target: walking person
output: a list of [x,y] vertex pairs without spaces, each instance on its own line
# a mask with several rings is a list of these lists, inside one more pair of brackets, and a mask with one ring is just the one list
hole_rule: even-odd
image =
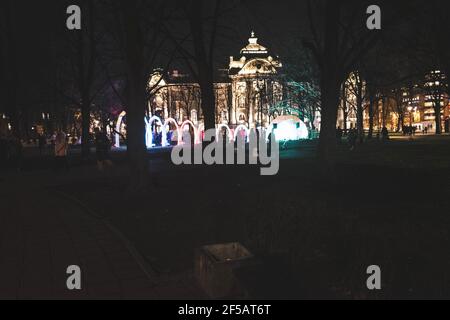
[[38,139],[38,144],[40,155],[43,155],[46,145],[46,136],[43,134],[39,134]]
[[385,127],[383,127],[381,132],[382,140],[383,142],[389,140],[389,132],[387,128]]
[[56,171],[63,169],[66,171],[70,170],[69,169],[67,158],[67,153],[68,149],[67,138],[66,134],[61,130],[59,130],[55,138],[55,163]]
[[105,166],[109,166],[110,167],[112,166],[112,162],[110,159],[109,155],[111,144],[108,138],[105,133],[101,132],[97,127],[95,131],[96,157],[97,155],[97,166],[99,170],[99,171],[103,171]]
[[172,132],[170,140],[171,146],[176,146],[178,143],[178,131],[179,130],[175,129],[170,132]]
[[356,129],[352,128],[349,131],[348,137],[348,141],[350,149],[350,151],[356,150],[354,149],[356,148],[357,134]]
[[339,126],[336,131],[336,136],[338,144],[341,144],[343,135],[343,131],[340,126]]

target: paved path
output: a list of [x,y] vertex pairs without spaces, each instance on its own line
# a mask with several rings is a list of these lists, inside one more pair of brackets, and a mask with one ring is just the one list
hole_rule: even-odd
[[[25,178],[26,174],[13,177],[0,177],[0,299],[168,299],[201,297],[201,293],[184,276],[178,279],[171,277],[164,279],[151,274],[142,264],[121,236],[115,232],[103,221],[88,214],[78,205],[56,194],[39,183],[43,175],[34,173],[32,177]],[[66,270],[69,265],[79,265],[82,272],[82,291],[69,291],[66,286],[67,275]],[[75,172],[63,179],[74,179],[79,174]]]

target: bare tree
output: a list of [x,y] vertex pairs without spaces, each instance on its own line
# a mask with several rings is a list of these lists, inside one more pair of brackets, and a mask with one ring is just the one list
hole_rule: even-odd
[[180,95],[180,100],[183,104],[183,106],[182,106],[185,110],[187,117],[190,117],[191,112],[194,108],[196,102],[200,102],[200,97],[199,90],[198,86],[197,86],[193,84],[185,84],[180,86],[181,89],[179,93]]
[[[221,8],[221,0],[216,0],[211,2],[202,0],[192,0],[186,2],[185,12],[188,19],[193,47],[193,53],[189,55],[191,59],[185,61],[190,61],[190,68],[198,82],[201,90],[201,102],[204,119],[205,129],[215,128],[215,103],[214,80],[214,54],[219,15]],[[204,23],[210,23],[209,30]]]
[[[201,109],[204,119],[205,128],[215,128],[216,112],[215,100],[214,80],[216,69],[216,65],[215,56],[217,49],[220,44],[218,40],[226,38],[224,30],[229,31],[228,28],[223,28],[219,23],[224,16],[234,8],[234,2],[226,2],[219,0],[189,0],[178,4],[177,8],[180,15],[177,20],[177,24],[167,29],[167,36],[179,47],[180,57],[185,63],[200,87],[201,93]],[[187,32],[181,32],[184,21]]]
[[155,94],[162,78],[149,88],[149,76],[159,63],[164,63],[166,71],[173,57],[169,54],[163,55],[166,42],[166,38],[163,33],[164,24],[170,15],[166,12],[168,6],[165,1],[154,1],[150,2],[137,0],[111,0],[107,3],[110,13],[110,19],[105,22],[111,31],[111,37],[115,40],[122,59],[127,81],[126,93],[127,129],[128,154],[131,173],[130,178],[130,191],[141,190],[148,184],[145,137],[145,126],[144,117],[147,112],[149,99]]
[[77,70],[78,86],[81,96],[82,126],[82,156],[85,158],[89,156],[90,150],[90,136],[91,114],[91,104],[96,94],[93,87],[94,84],[97,59],[97,50],[96,43],[97,41],[95,15],[95,7],[93,1],[85,1],[84,4],[87,10],[84,10],[83,14],[88,18],[83,20],[89,22],[78,32],[77,47],[77,53],[78,57]]
[[435,123],[436,129],[435,134],[442,134],[442,117],[441,112],[446,106],[444,103],[444,99],[447,95],[448,91],[448,86],[446,76],[442,72],[438,70],[434,70],[425,76],[425,82],[423,86],[423,89],[427,96],[431,98],[435,115]]
[[96,97],[105,86],[105,82],[104,75],[100,67],[99,62],[100,50],[99,43],[104,34],[99,28],[99,23],[98,6],[94,1],[84,0],[80,0],[79,4],[83,13],[81,30],[61,30],[57,36],[62,40],[63,45],[57,49],[58,67],[60,70],[61,83],[55,83],[56,89],[60,95],[72,105],[79,107],[81,110],[81,129],[82,157],[85,159],[89,157],[91,144],[90,137],[92,106]]
[[424,38],[426,41],[425,46],[426,50],[430,50],[429,55],[435,59],[436,59],[435,63],[439,70],[443,72],[448,77],[442,79],[445,83],[447,89],[449,85],[450,69],[450,45],[448,39],[450,36],[450,31],[448,27],[448,13],[450,9],[449,3],[445,1],[433,0],[422,3],[423,9],[422,14],[419,19],[422,18],[421,23],[422,28],[424,23],[426,28],[423,28]]
[[398,118],[397,127],[397,131],[398,131],[402,130],[405,124],[405,116],[406,110],[405,97],[404,93],[408,93],[402,88],[396,88],[392,90],[392,96],[395,102],[395,114],[396,112]]
[[318,83],[319,79],[318,71],[314,64],[313,58],[309,50],[305,48],[300,44],[293,41],[292,46],[296,49],[291,49],[296,53],[285,62],[285,68],[284,79],[287,86],[285,86],[286,99],[274,105],[273,111],[281,110],[286,108],[290,109],[294,106],[298,106],[295,112],[310,120],[311,129],[314,129],[314,121],[317,112],[321,111],[321,103],[320,88]]
[[436,132],[438,134],[442,133],[441,113],[443,106],[441,106],[444,96],[449,95],[450,51],[449,43],[446,39],[450,36],[450,32],[448,26],[448,13],[450,6],[448,2],[436,0],[429,0],[431,1],[420,2],[417,12],[413,17],[414,25],[414,38],[411,36],[410,48],[413,47],[416,61],[416,68],[422,71],[425,76],[425,80],[420,81],[424,93],[431,97],[431,101],[435,112]]
[[0,5],[1,10],[2,32],[2,37],[1,41],[2,45],[2,65],[4,85],[5,99],[5,110],[10,120],[13,134],[20,138],[22,134],[20,127],[20,113],[17,99],[18,99],[17,92],[19,84],[18,73],[17,48],[17,38],[14,30],[15,12],[13,9],[11,0],[5,0]]
[[[319,147],[319,156],[327,167],[332,166],[337,145],[335,134],[340,93],[343,83],[365,55],[376,45],[381,32],[377,30],[369,30],[366,26],[367,15],[366,10],[371,3],[364,1],[341,1],[325,0],[323,1],[308,1],[307,9],[310,23],[310,30],[312,37],[305,39],[304,43],[312,52],[318,64],[320,73],[320,83],[322,104],[322,120]],[[382,21],[390,21],[386,18]]]
[[347,95],[347,102],[353,105],[356,111],[357,125],[357,133],[360,143],[362,143],[364,138],[364,112],[366,107],[365,102],[367,97],[367,93],[366,84],[362,77],[360,72],[357,70],[351,73],[348,80],[346,82],[346,86],[348,89],[350,94],[354,97],[355,101],[349,101]]

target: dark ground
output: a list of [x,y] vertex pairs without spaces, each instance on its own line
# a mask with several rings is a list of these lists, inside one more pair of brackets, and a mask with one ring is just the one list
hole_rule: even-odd
[[[450,298],[450,248],[449,183],[450,137],[416,137],[414,141],[399,139],[386,143],[370,142],[349,153],[343,145],[333,177],[323,175],[314,156],[314,145],[303,145],[291,150],[283,151],[279,175],[272,177],[259,176],[259,168],[234,166],[228,167],[173,167],[163,153],[150,156],[151,187],[142,195],[127,195],[127,169],[123,165],[123,154],[114,154],[116,164],[115,171],[91,179],[88,175],[73,181],[62,181],[53,187],[80,200],[98,214],[107,218],[131,240],[157,274],[172,275],[192,270],[194,249],[205,244],[240,241],[264,263],[257,271],[243,277],[252,284],[254,298]],[[366,287],[366,268],[374,263],[382,269],[382,290],[376,293],[369,293]],[[45,167],[45,160],[33,160],[29,166]]]

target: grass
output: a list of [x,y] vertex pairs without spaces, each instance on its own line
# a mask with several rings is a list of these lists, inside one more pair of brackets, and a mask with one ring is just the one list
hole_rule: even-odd
[[[450,280],[448,274],[450,263],[449,169],[450,141],[448,137],[435,140],[397,140],[386,143],[368,143],[349,153],[343,145],[333,179],[324,176],[310,152],[302,158],[302,148],[283,151],[279,175],[272,177],[260,177],[258,167],[172,167],[164,159],[152,160],[152,186],[146,193],[127,198],[122,194],[126,184],[125,176],[90,182],[90,188],[84,192],[80,185],[61,186],[64,190],[70,192],[108,218],[130,238],[155,269],[161,273],[179,273],[192,269],[194,248],[205,244],[240,241],[263,261],[262,276],[267,285],[265,290],[256,291],[255,297],[288,298],[413,298],[450,297]],[[374,263],[382,268],[382,292],[370,293],[366,288],[366,268]]]

